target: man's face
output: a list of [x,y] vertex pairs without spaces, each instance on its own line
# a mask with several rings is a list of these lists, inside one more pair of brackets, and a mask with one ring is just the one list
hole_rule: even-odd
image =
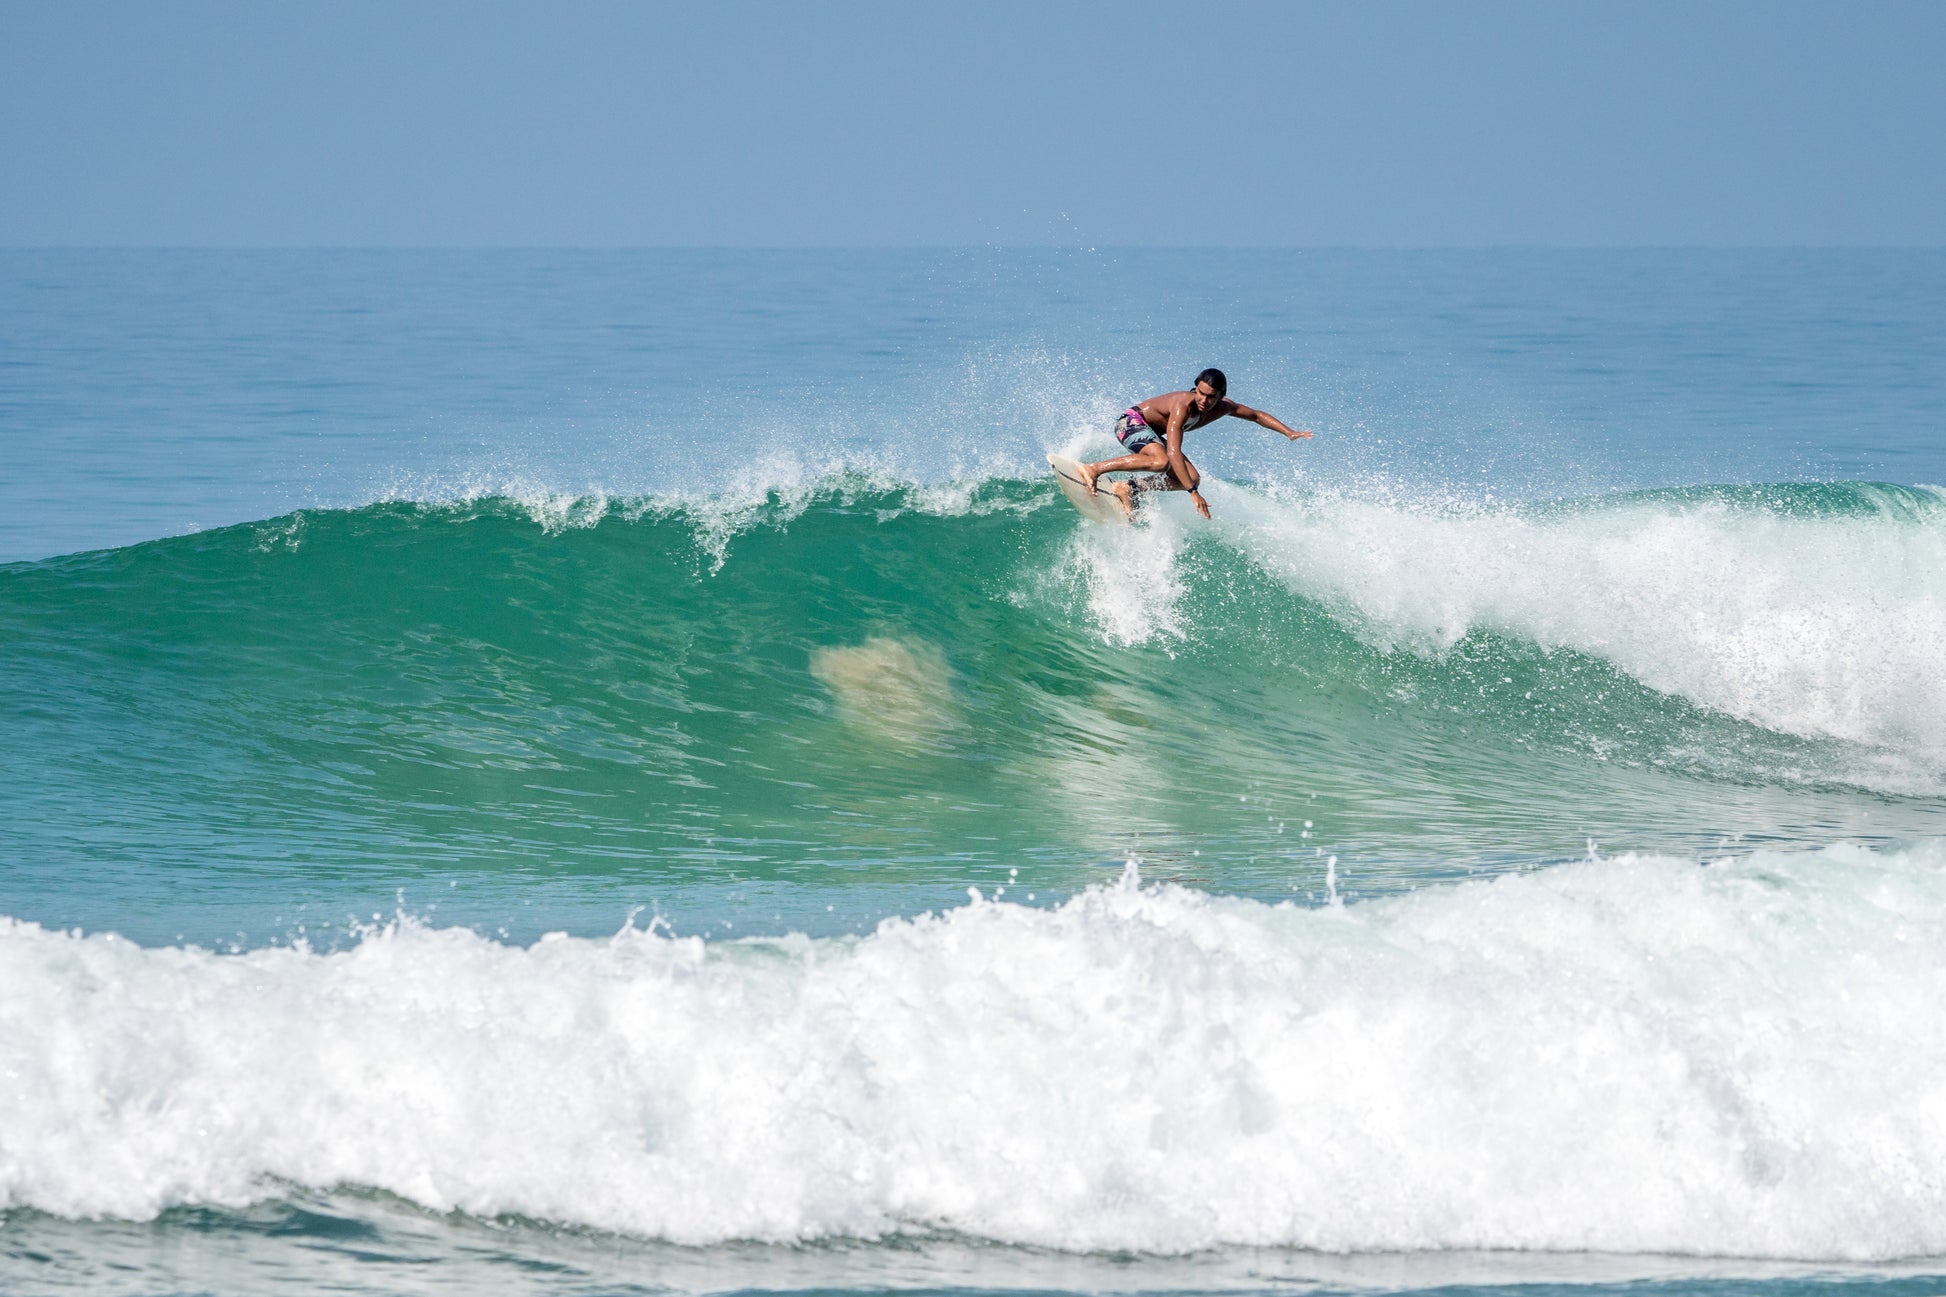
[[1206,382],[1199,381],[1193,386],[1191,394],[1194,405],[1200,411],[1207,410],[1221,400],[1220,396],[1212,390]]

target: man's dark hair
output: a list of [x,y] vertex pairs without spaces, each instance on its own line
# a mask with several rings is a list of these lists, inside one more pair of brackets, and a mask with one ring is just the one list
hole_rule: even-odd
[[1198,374],[1195,383],[1208,383],[1217,396],[1221,397],[1227,393],[1227,380],[1224,374],[1220,369],[1212,368],[1206,368]]

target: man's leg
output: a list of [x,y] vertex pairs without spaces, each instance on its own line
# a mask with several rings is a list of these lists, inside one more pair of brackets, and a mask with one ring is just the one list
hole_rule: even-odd
[[[1162,462],[1157,466],[1158,474],[1147,479],[1131,480],[1131,485],[1138,491],[1156,490],[1171,491],[1188,489],[1186,484],[1178,479],[1168,463],[1166,452],[1162,452],[1159,457]],[[1199,472],[1185,454],[1182,456],[1184,463],[1190,470]]]
[[[1109,490],[1120,498],[1127,512],[1132,516],[1136,507],[1136,494],[1151,491],[1170,491],[1187,490],[1186,485],[1177,478],[1172,468],[1167,464],[1166,452],[1162,457],[1162,463],[1149,476],[1133,478],[1110,484]],[[1193,470],[1195,465],[1184,456],[1184,463]]]
[[1096,487],[1096,481],[1102,474],[1114,472],[1166,471],[1168,464],[1167,453],[1159,442],[1150,442],[1135,452],[1107,460],[1078,466],[1083,480],[1092,492]]

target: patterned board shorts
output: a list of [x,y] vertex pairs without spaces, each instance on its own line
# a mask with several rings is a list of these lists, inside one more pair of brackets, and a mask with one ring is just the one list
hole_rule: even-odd
[[1162,444],[1162,437],[1147,424],[1138,409],[1130,408],[1121,415],[1114,428],[1115,436],[1126,451],[1134,452],[1151,443]]

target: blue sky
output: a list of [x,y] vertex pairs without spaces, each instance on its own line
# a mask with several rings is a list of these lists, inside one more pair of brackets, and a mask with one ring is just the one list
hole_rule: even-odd
[[1298,245],[1946,245],[1946,3],[1156,4],[1134,3],[854,4],[0,3],[0,245]]

